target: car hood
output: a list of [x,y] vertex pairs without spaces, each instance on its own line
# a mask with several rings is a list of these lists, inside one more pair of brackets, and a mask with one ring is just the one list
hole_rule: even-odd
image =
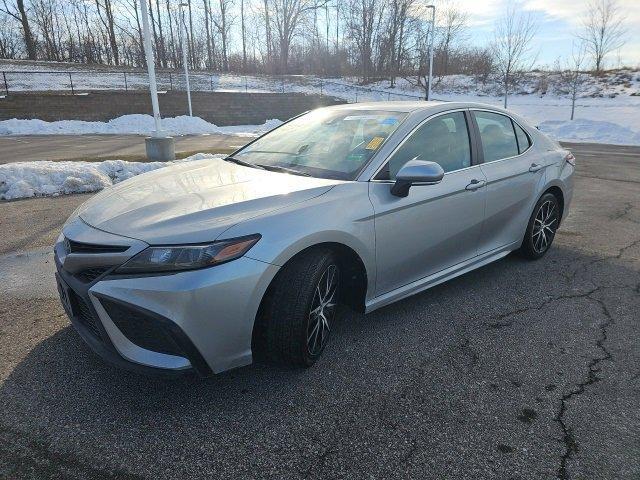
[[84,222],[103,231],[141,240],[150,244],[177,244],[209,242],[214,240],[224,231],[234,225],[251,218],[322,195],[340,181],[307,177],[262,170],[238,165],[218,159],[209,159],[201,161],[183,162],[138,176],[103,191],[85,203],[78,213]]

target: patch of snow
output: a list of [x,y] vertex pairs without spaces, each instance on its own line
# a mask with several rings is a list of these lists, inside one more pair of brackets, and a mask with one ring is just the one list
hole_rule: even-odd
[[543,122],[539,125],[539,129],[550,136],[558,140],[578,142],[586,142],[628,145],[640,145],[640,133],[631,130],[615,123],[610,122],[579,119],[571,121],[547,121]]
[[[0,121],[0,135],[27,135],[88,134],[132,134],[149,135],[155,129],[154,120],[151,115],[139,114],[132,114],[123,116],[104,122],[95,121],[65,120],[50,122],[37,119],[31,119],[27,120],[15,119]],[[273,118],[261,125],[244,125],[220,127],[206,121],[199,117],[179,116],[162,119],[162,129],[172,135],[202,134],[209,133],[231,134],[245,136],[257,136],[280,125],[282,121]]]
[[224,158],[222,154],[206,154],[200,153],[184,159],[171,162],[131,162],[120,160],[110,160],[99,162],[65,162],[44,161],[22,162],[0,165],[0,200],[9,200],[39,196],[55,196],[66,194],[94,192],[115,184],[137,175],[171,165],[175,163],[209,159]]

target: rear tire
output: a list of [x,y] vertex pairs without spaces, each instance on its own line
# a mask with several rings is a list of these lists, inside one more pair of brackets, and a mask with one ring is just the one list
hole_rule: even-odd
[[267,293],[256,328],[254,342],[259,358],[282,364],[303,367],[311,367],[321,355],[327,343],[332,323],[335,317],[340,285],[340,270],[336,255],[330,249],[315,249],[301,255],[284,266]]
[[524,257],[533,260],[541,259],[548,251],[552,243],[560,221],[560,210],[559,203],[554,194],[546,193],[537,202],[529,221],[521,247],[520,252]]

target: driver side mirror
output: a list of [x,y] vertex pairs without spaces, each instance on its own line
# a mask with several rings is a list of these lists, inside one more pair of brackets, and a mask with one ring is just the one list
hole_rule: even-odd
[[400,197],[406,197],[411,186],[416,185],[431,185],[439,183],[443,178],[445,173],[442,167],[438,164],[434,162],[421,160],[414,158],[401,167],[396,176],[396,180],[391,189],[391,194]]

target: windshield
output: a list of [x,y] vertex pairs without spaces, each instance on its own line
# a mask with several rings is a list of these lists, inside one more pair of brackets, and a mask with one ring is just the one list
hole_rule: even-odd
[[352,180],[366,164],[405,117],[407,113],[370,110],[340,110],[320,109],[301,116],[285,124],[234,154],[232,158],[239,162],[248,163],[264,168],[291,173],[297,173],[326,178]]

